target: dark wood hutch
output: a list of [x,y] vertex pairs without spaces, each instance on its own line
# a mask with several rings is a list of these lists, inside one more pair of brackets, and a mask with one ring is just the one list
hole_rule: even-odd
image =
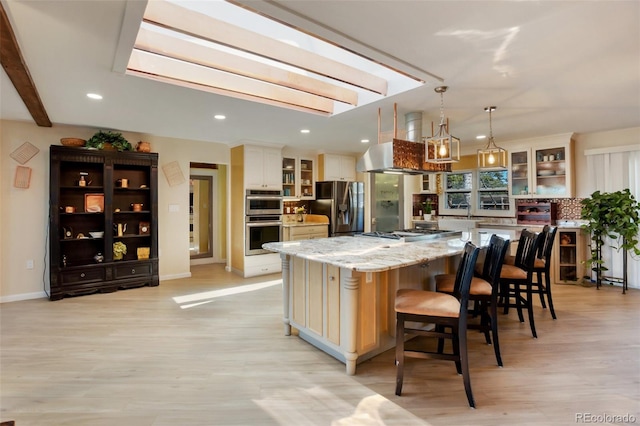
[[[159,283],[158,266],[158,204],[157,195],[158,153],[123,152],[59,146],[50,146],[50,228],[49,235],[50,257],[50,300],[99,292],[112,292],[117,290],[147,285],[156,287]],[[119,241],[126,246],[126,253],[120,261],[115,259],[113,245]]]

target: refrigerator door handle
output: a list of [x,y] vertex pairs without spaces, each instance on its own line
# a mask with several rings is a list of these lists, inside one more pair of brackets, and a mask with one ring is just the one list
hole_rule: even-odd
[[349,226],[350,231],[354,231],[355,225],[356,224],[354,206],[354,198],[351,181],[348,185],[348,195],[347,199],[348,207],[348,218],[347,223]]
[[331,200],[330,203],[330,217],[331,235],[329,236],[334,236],[337,230],[337,216],[338,214],[336,206],[336,200]]

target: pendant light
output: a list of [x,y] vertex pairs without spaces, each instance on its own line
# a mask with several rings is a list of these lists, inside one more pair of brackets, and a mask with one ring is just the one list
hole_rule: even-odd
[[431,137],[426,139],[425,144],[425,158],[427,163],[447,163],[458,162],[460,159],[459,139],[451,135],[447,131],[447,127],[444,115],[443,98],[443,94],[449,88],[446,86],[439,86],[434,89],[435,92],[440,94],[441,99],[440,116],[440,123],[437,133]]
[[507,168],[507,161],[506,150],[500,147],[496,146],[492,132],[492,126],[491,113],[498,108],[494,106],[484,107],[484,111],[489,113],[490,134],[487,145],[484,149],[479,149],[477,152],[477,156],[478,168],[482,169],[485,168]]

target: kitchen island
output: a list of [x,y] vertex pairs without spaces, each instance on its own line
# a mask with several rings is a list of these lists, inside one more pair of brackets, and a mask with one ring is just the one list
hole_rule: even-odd
[[[355,374],[357,364],[395,346],[395,322],[394,303],[396,291],[400,288],[434,289],[434,275],[454,272],[464,244],[460,237],[455,237],[424,241],[400,242],[383,238],[353,237],[331,238],[273,243],[264,244],[265,249],[280,253],[282,259],[284,330],[286,335],[291,335],[293,327],[301,338],[346,364],[346,372],[351,375]],[[485,246],[491,234],[476,232],[470,234],[474,243]]]

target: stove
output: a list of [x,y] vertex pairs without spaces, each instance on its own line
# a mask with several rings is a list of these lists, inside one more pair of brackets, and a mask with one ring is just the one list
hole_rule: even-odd
[[462,231],[456,231],[432,229],[409,229],[405,230],[400,230],[392,232],[383,232],[379,231],[357,234],[358,237],[375,237],[395,240],[401,242],[407,242],[431,240],[462,235]]

